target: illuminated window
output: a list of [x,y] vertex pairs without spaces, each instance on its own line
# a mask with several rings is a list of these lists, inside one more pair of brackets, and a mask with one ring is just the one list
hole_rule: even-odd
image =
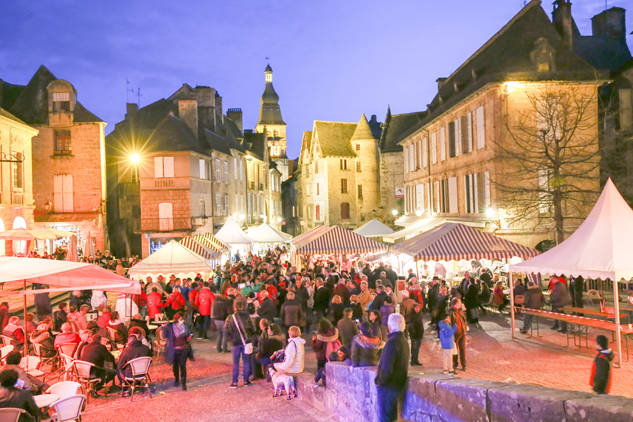
[[71,130],[54,130],[54,155],[71,155]]

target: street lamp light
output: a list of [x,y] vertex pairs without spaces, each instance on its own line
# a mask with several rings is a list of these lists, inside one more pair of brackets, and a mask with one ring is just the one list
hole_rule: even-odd
[[392,209],[392,214],[393,216],[397,216],[398,214],[398,210],[394,209],[393,211]]
[[488,208],[486,211],[486,216],[488,219],[492,219],[494,217],[495,213],[493,209],[492,208]]
[[415,213],[417,217],[421,217],[423,213],[421,209],[417,209]]
[[138,153],[133,153],[130,157],[130,161],[135,164],[139,162],[140,161],[140,157]]

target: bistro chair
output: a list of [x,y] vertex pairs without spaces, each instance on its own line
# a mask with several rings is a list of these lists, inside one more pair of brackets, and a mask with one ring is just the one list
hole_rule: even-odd
[[0,421],[7,422],[19,422],[21,415],[24,414],[28,416],[26,410],[18,408],[0,408]]
[[3,346],[13,345],[14,344],[14,340],[10,337],[3,335],[1,335],[3,343]]
[[87,396],[79,394],[81,395],[73,395],[57,401],[50,406],[55,412],[51,417],[51,421],[61,422],[72,421],[81,421],[81,417],[83,404],[87,401]]
[[149,383],[150,382],[149,369],[152,361],[152,357],[138,357],[140,358],[133,359],[126,363],[122,369],[129,365],[132,371],[132,377],[124,376],[122,380],[121,396],[123,396],[123,387],[130,387],[131,391],[131,402],[133,399],[135,388],[146,388],[151,399],[151,393]]
[[54,394],[59,396],[60,400],[76,395],[81,386],[78,382],[72,381],[63,381],[55,384],[50,387],[46,390],[46,394]]
[[159,357],[161,352],[161,351],[165,349],[166,344],[166,340],[163,335],[162,332],[162,327],[160,327],[156,329],[155,338],[153,341],[153,347],[156,357],[157,361]]
[[[42,348],[43,348],[41,344],[33,342],[33,344],[32,342],[34,354],[41,359],[42,366],[48,364],[50,364],[53,368],[58,359],[58,353],[56,349],[55,351],[55,355],[51,357],[43,357],[42,354]],[[51,372],[53,372],[52,369]]]
[[75,377],[75,373],[73,371],[73,363],[74,359],[70,356],[64,354],[60,354],[61,362],[63,366],[64,374],[64,380],[67,381],[71,381],[76,378]]
[[[91,369],[96,366],[89,362],[77,360],[73,361],[73,366],[75,374],[77,380],[81,386],[83,394],[87,397],[87,402],[89,402],[90,393],[93,391],[95,384],[101,383],[102,379],[95,377],[91,374]],[[107,398],[106,390],[103,391]]]
[[6,364],[6,356],[10,353],[15,349],[15,346],[11,345],[8,345],[1,348],[0,349],[0,361],[3,365]]
[[58,344],[57,348],[59,355],[66,354],[64,355],[71,356],[75,356],[75,353],[79,345],[79,343],[63,343],[59,345]]
[[40,358],[36,356],[26,356],[21,359],[20,366],[28,374],[34,377],[46,376],[46,373],[40,370],[42,363]]

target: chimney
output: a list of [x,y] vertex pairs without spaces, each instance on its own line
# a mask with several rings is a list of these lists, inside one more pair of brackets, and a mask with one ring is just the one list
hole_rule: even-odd
[[449,78],[443,77],[441,77],[436,80],[436,81],[438,85],[438,92],[447,80]]
[[234,121],[236,124],[240,132],[243,132],[243,117],[241,108],[229,108],[226,113],[227,117]]
[[626,34],[625,13],[625,9],[617,7],[613,7],[604,11],[592,18],[592,36],[603,36],[612,38],[625,40]]
[[196,137],[198,134],[198,109],[196,100],[178,100],[178,109],[179,117],[190,127]]
[[570,0],[556,0],[554,3],[554,9],[552,13],[553,23],[556,29],[563,39],[564,46],[570,50],[573,50],[573,29],[574,25],[571,10],[572,5]]
[[126,112],[125,119],[127,119],[135,114],[138,110],[139,109],[138,104],[134,103],[127,103],[126,106]]

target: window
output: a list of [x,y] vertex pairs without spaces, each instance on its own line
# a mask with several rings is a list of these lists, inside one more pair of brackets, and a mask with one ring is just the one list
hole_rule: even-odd
[[362,162],[358,161],[356,163],[356,170],[357,172],[361,172],[361,163]]
[[422,163],[422,143],[421,141],[417,141],[416,144],[416,169],[420,169],[422,166],[421,161]]
[[458,213],[457,192],[457,177],[452,177],[447,179],[442,180],[440,184],[440,212],[445,213],[450,213],[454,214]]
[[216,175],[216,182],[220,182],[221,180],[221,174],[220,161],[219,159],[215,159]]
[[485,107],[481,106],[477,108],[476,113],[477,135],[477,149],[483,149],[485,146],[485,136],[484,113],[484,108]]
[[174,177],[174,157],[154,157],[155,169],[155,178],[163,178]]
[[199,199],[199,216],[203,217],[206,215],[205,210],[205,203],[204,199]]
[[23,169],[24,165],[23,160],[24,160],[24,156],[21,152],[17,152],[13,154],[15,160],[12,164],[13,180],[13,187],[18,189],[22,189],[23,187],[24,170]]
[[54,198],[54,211],[57,213],[73,212],[73,175],[54,175],[54,190],[53,194]]
[[71,130],[54,130],[54,155],[71,155]]
[[70,93],[66,92],[58,93],[53,93],[53,112],[70,111]]
[[340,169],[343,170],[347,170],[347,159],[340,159]]
[[404,166],[404,172],[406,175],[409,171],[409,159],[408,146],[405,146],[403,150]]
[[410,158],[409,156],[410,171],[414,171],[416,170],[415,157],[415,146],[416,145],[412,144],[410,145],[409,146],[409,152]]
[[310,195],[311,187],[310,183],[309,185],[308,183],[306,186],[306,194],[309,195]]
[[347,179],[341,179],[341,193],[348,193],[348,188]]
[[314,174],[318,174],[319,172],[319,163],[317,160],[314,164]]
[[442,162],[446,160],[446,137],[445,135],[446,129],[445,125],[440,128],[440,161],[443,161]]
[[226,194],[224,196],[224,201],[225,215],[229,215],[229,196],[230,195]]
[[169,231],[173,230],[173,203],[159,203],[159,231]]
[[[320,205],[316,205],[315,210],[315,220],[319,221],[321,220],[320,215]],[[309,211],[309,206],[308,209]]]
[[237,161],[238,159],[234,157],[233,159],[234,171],[234,180],[237,180],[238,178],[238,166]]
[[464,176],[464,207],[465,213],[470,214],[479,212],[478,195],[479,193],[477,187],[478,182],[476,174],[468,174]]
[[436,165],[437,161],[437,132],[433,132],[431,135],[431,148],[430,146],[431,154],[431,163]]
[[473,148],[472,143],[472,116],[469,111],[466,116],[462,116],[461,121],[461,148],[462,154],[465,154],[471,152]]
[[206,161],[203,159],[199,159],[199,178],[204,180],[205,178],[206,180]]
[[239,174],[240,180],[243,180],[244,173],[243,170],[243,161],[240,157],[239,162]]
[[320,188],[319,183],[316,183],[316,195],[318,196],[320,193]]
[[355,146],[355,150],[358,151],[360,151],[361,147],[360,144],[356,144]]
[[224,182],[228,184],[229,182],[229,165],[228,161],[224,161]]
[[348,203],[341,203],[341,219],[349,219],[350,217],[350,204]]
[[220,194],[216,194],[215,196],[216,208],[216,215],[222,215],[222,198]]
[[416,199],[416,210],[424,211],[424,185],[419,183],[416,187],[415,195]]
[[451,121],[453,122],[449,122],[448,128],[449,136],[449,157],[452,158],[457,156],[456,149],[456,128],[455,121]]
[[358,185],[357,187],[358,195],[358,199],[362,199],[363,197],[362,185]]

